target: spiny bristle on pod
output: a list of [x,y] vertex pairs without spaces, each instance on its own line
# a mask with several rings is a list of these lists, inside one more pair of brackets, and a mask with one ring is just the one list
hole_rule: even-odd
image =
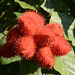
[[19,38],[15,43],[15,47],[16,51],[19,55],[23,57],[27,60],[31,59],[34,55],[35,51],[35,44],[33,39],[32,36],[26,36]]
[[44,68],[50,69],[51,68],[55,65],[55,61],[52,53],[50,47],[46,46],[47,47],[40,48],[35,54],[34,59],[36,62],[37,64],[38,62],[38,65],[43,67]]

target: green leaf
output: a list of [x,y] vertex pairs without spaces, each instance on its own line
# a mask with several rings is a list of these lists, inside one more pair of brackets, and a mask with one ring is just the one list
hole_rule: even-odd
[[2,2],[0,4],[0,24],[1,22],[4,27],[4,28],[8,28],[6,27],[11,26],[12,27],[15,23],[16,22],[16,18],[13,14],[13,11],[17,11],[19,6],[16,2],[13,1],[15,0],[2,0]]
[[39,0],[39,5],[41,5],[44,1],[45,0]]
[[22,8],[25,9],[30,9],[34,10],[39,9],[40,5],[42,4],[44,0],[36,0],[38,1],[34,0],[26,0],[22,1],[18,0],[15,0],[15,2],[19,3]]
[[16,16],[18,19],[21,14],[22,16],[22,13],[18,12],[13,12]]
[[51,17],[50,23],[56,22],[57,23],[62,24],[61,21],[61,19],[58,12],[54,12]]
[[19,3],[22,8],[27,9],[31,9],[36,10],[36,8],[25,2],[19,0],[15,0],[15,2]]
[[42,69],[42,74],[45,75],[59,75],[59,73],[53,69]]
[[21,66],[20,71],[21,69],[21,75],[42,75],[41,70],[40,66],[39,68],[38,66],[35,62],[30,60],[26,61],[27,60],[22,60],[21,63],[20,68]]
[[62,75],[75,75],[75,59],[73,50],[71,51],[70,52],[70,53],[64,56],[60,57],[55,57],[55,59],[56,63],[54,67],[56,71],[60,72],[61,74]]
[[2,24],[0,24],[0,47],[6,42],[6,38],[7,30],[4,30],[4,26],[3,28]]
[[0,75],[21,75],[20,72],[20,66],[19,62],[14,62],[16,63],[12,63],[8,65],[0,65]]
[[68,31],[68,36],[70,40],[71,42],[72,40],[72,45],[75,46],[75,42],[74,31],[73,33],[75,26],[75,19],[69,28]]
[[[49,13],[50,13],[51,16],[55,10],[56,11],[60,12],[60,11],[64,12],[68,12],[68,8],[69,9],[66,5],[62,0],[44,0],[44,2],[41,6],[41,8],[42,8]],[[66,8],[65,9],[65,7],[66,7]]]
[[3,33],[0,33],[0,39],[4,36]]
[[14,56],[16,57],[7,58],[1,57],[0,60],[0,64],[2,65],[6,65],[16,61],[20,61],[21,59],[21,57],[19,56]]
[[3,34],[1,32],[0,34],[2,34],[1,36],[0,43],[0,48],[6,41],[6,36]]

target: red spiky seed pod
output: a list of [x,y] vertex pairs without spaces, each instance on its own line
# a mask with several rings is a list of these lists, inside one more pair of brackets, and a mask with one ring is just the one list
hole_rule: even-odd
[[[35,35],[37,33],[38,29],[41,29],[43,26],[46,23],[44,22],[44,18],[39,14],[33,11],[29,11],[22,14],[19,18],[18,20],[19,27],[22,33],[23,32],[23,34],[26,34],[26,32],[25,32],[26,29],[28,30],[30,35]],[[25,33],[24,33],[25,32]]]
[[12,42],[18,39],[18,37],[21,37],[23,35],[19,32],[19,28],[17,27],[13,28],[12,28],[8,31],[7,36],[7,42]]
[[51,68],[55,65],[55,61],[52,53],[50,47],[46,46],[47,47],[40,48],[35,54],[34,59],[36,62],[37,64],[38,62],[38,65],[43,67],[44,68],[50,69]]
[[17,54],[14,47],[14,43],[5,43],[0,49],[0,56],[2,56],[8,58],[12,57],[17,55]]
[[61,56],[66,54],[70,52],[71,49],[69,44],[67,40],[65,40],[65,38],[61,36],[50,36],[49,41],[50,39],[49,45],[52,51],[53,55],[57,56]]
[[36,34],[48,35],[53,36],[54,35],[59,36],[63,36],[63,30],[62,26],[56,23],[53,23],[45,25],[40,29],[39,28]]
[[34,40],[38,49],[44,47],[48,45],[48,43],[49,39],[47,35],[46,35],[36,34],[38,35],[34,35]]
[[56,35],[61,36],[63,36],[63,30],[62,26],[56,23],[50,23],[52,24],[47,24],[47,26],[49,30],[50,33],[51,31],[54,35],[58,36]]
[[31,59],[34,55],[35,51],[35,46],[34,41],[32,36],[26,36],[19,38],[15,43],[15,47],[16,51],[19,55],[23,57],[27,60]]

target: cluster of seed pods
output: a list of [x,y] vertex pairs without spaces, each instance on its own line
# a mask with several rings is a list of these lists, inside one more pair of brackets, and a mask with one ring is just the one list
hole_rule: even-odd
[[19,55],[25,59],[28,60],[33,59],[31,60],[35,60],[35,61],[38,65],[48,69],[52,68],[55,64],[54,56],[62,56],[70,52],[71,49],[69,44],[67,40],[64,38],[63,33],[63,27],[60,25],[56,23],[49,24],[45,25],[45,21],[44,17],[40,15],[40,14],[33,11],[26,11],[28,12],[24,12],[17,20],[17,22],[18,24],[14,27],[9,30],[7,34],[7,39],[5,40],[7,40],[5,44],[0,48],[0,56],[2,56],[8,58],[18,55]]

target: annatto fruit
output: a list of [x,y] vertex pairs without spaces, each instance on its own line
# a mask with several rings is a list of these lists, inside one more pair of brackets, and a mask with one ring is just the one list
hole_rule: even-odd
[[40,48],[35,54],[34,58],[36,62],[37,64],[38,62],[38,65],[43,67],[44,68],[50,69],[51,68],[54,66],[55,62],[53,55],[51,51],[50,47],[46,47],[48,46],[41,48]]
[[32,58],[34,56],[35,50],[35,44],[33,39],[32,36],[26,36],[19,38],[15,43],[15,48],[17,53],[21,56],[28,60]]
[[10,29],[7,34],[7,40],[5,44],[0,48],[0,56],[2,56],[8,58],[12,57],[16,55],[20,55],[22,57],[27,60],[34,59],[38,65],[43,67],[44,68],[51,69],[55,64],[54,56],[62,56],[70,52],[71,49],[69,44],[67,40],[63,37],[63,27],[60,25],[56,23],[53,23],[45,25],[45,21],[44,17],[39,14],[39,13],[32,11],[28,11],[24,13],[16,20],[18,20],[17,24],[18,23],[16,27]]
[[50,39],[49,45],[52,51],[53,55],[57,56],[61,56],[66,54],[70,52],[71,49],[69,44],[67,40],[63,37],[59,36],[50,36],[49,41]]
[[[26,29],[27,29],[30,35],[35,35],[39,29],[41,30],[44,24],[45,24],[45,22],[43,16],[40,15],[41,15],[33,11],[29,11],[22,14],[18,19],[18,24],[19,24],[20,30],[21,32],[23,32],[23,34],[26,34],[25,30],[26,31]],[[25,33],[24,32],[25,32]]]

